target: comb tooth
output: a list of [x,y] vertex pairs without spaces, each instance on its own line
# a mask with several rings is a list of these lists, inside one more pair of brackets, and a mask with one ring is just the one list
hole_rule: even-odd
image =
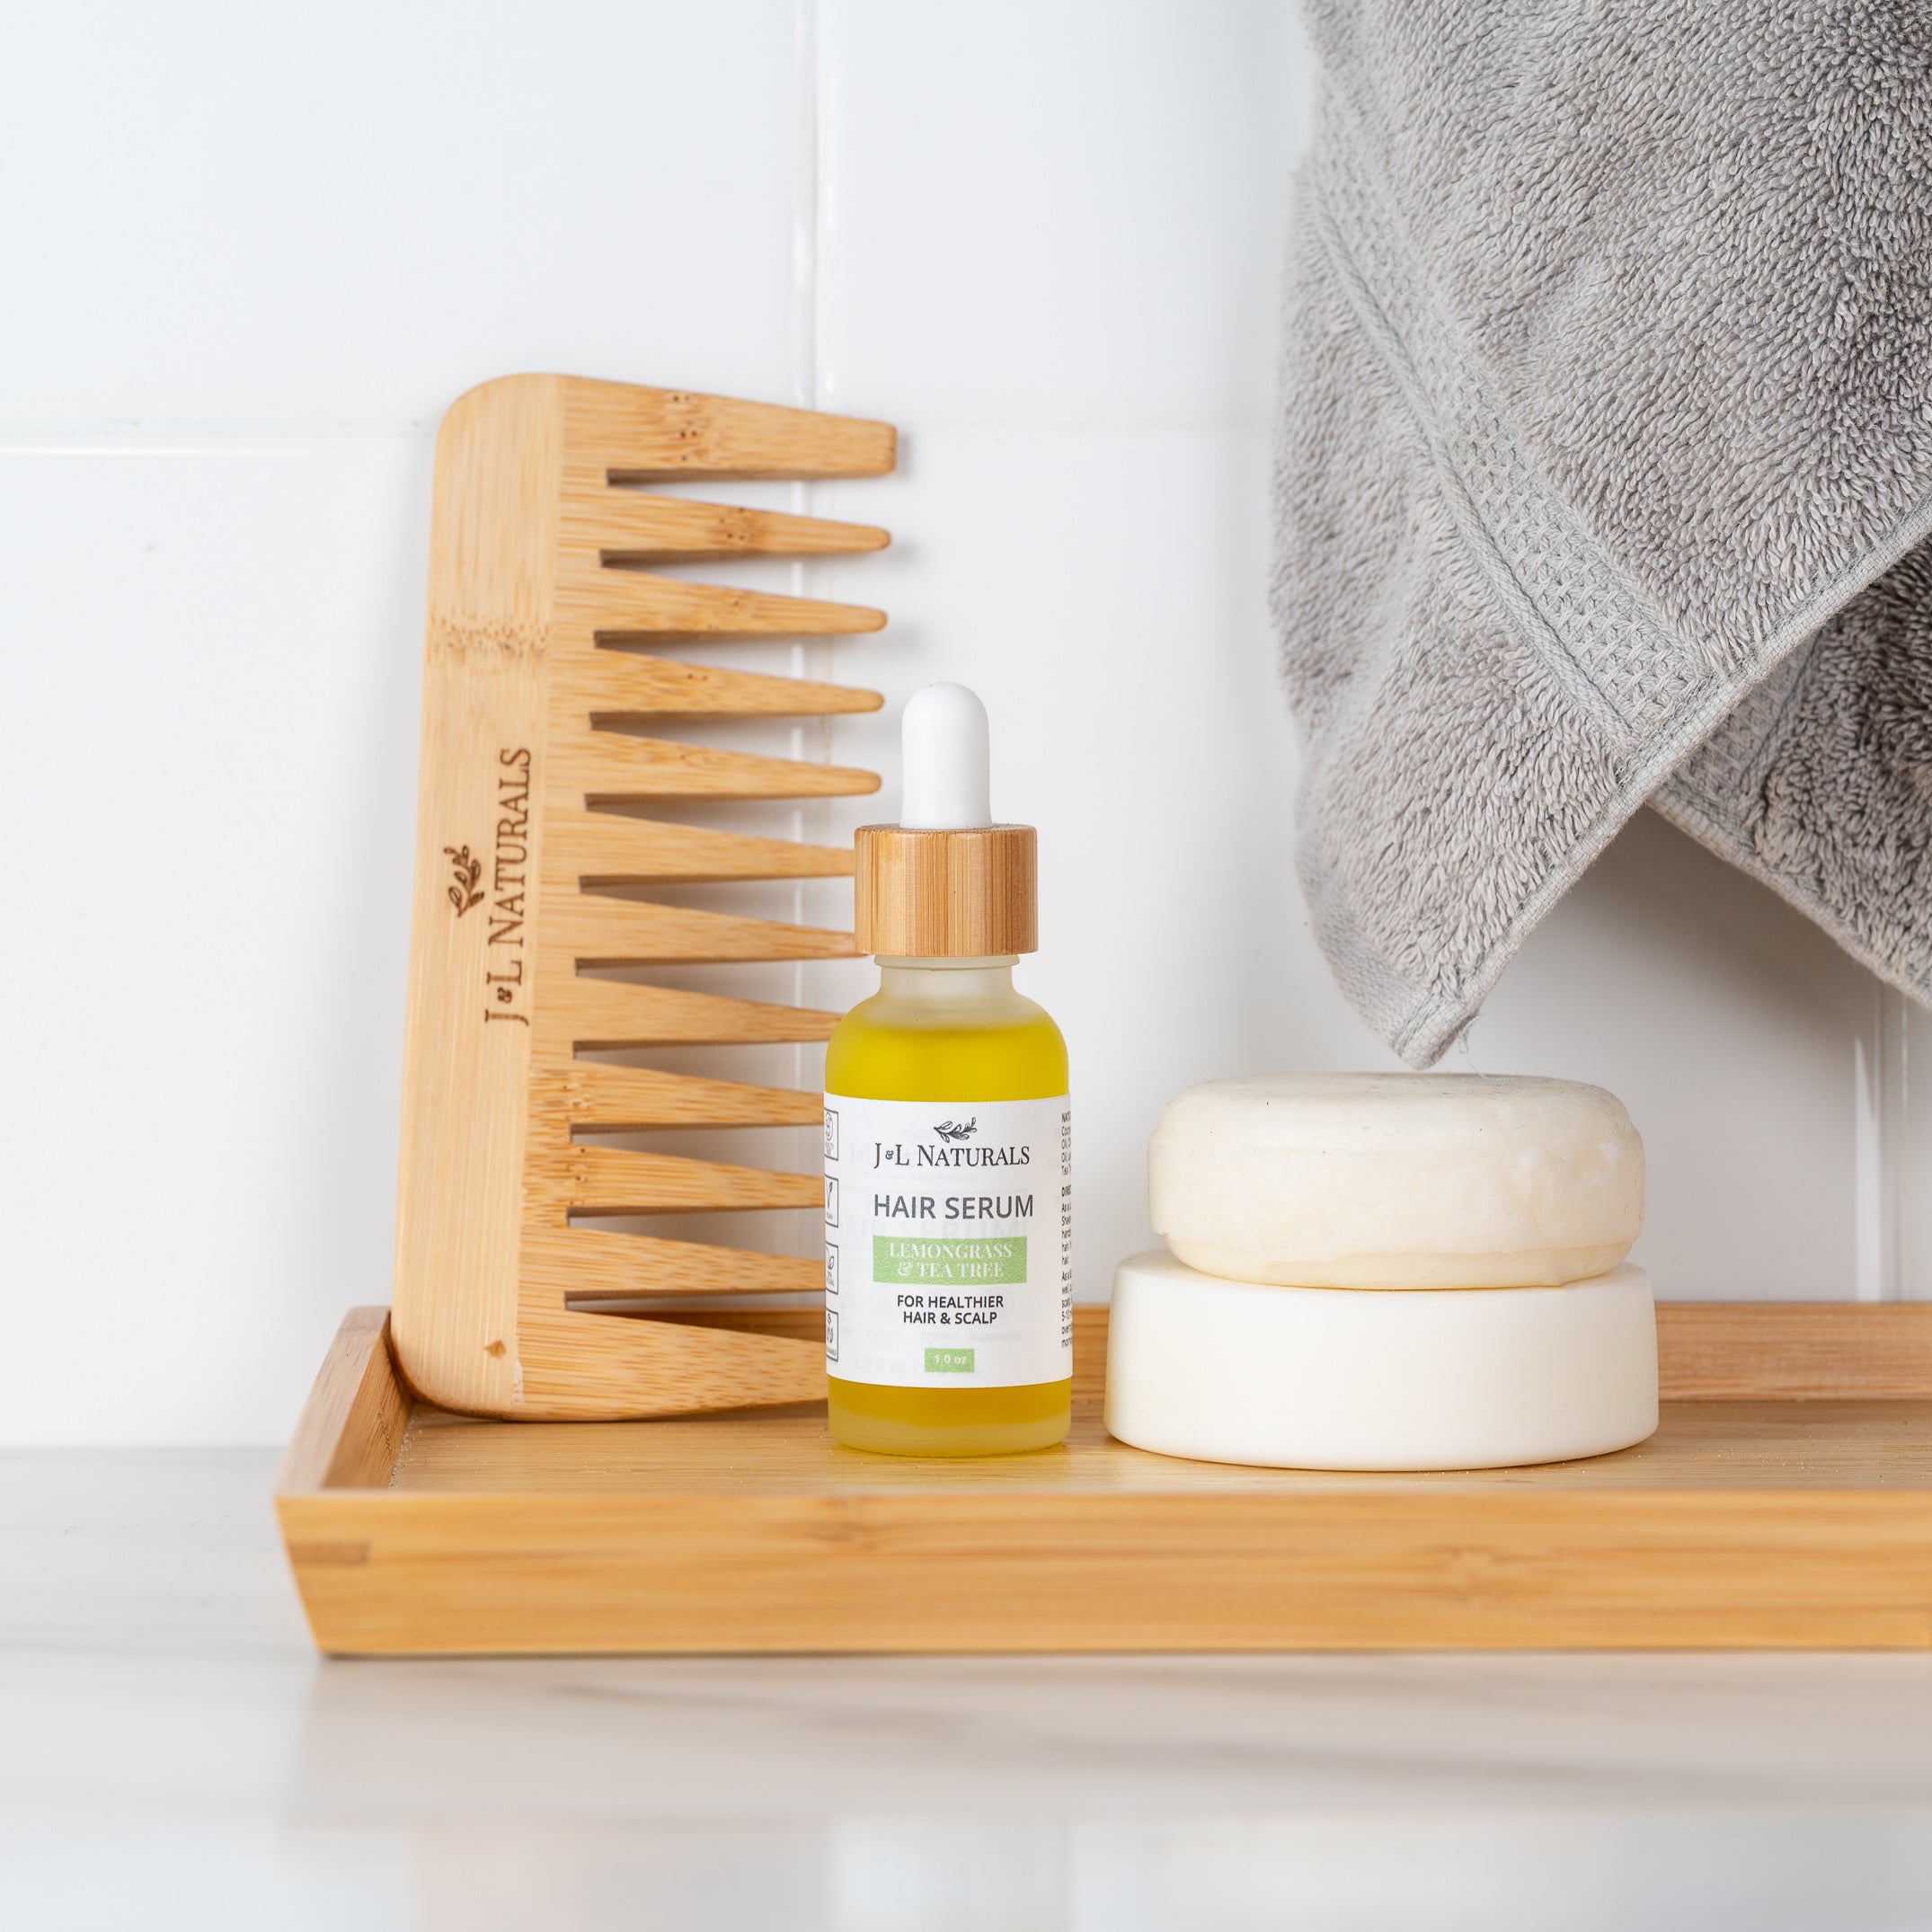
[[559,809],[546,819],[545,832],[545,864],[563,875],[598,884],[851,876],[855,866],[852,850],[723,832],[614,813]]
[[871,771],[758,756],[592,729],[576,732],[560,730],[552,734],[550,751],[551,783],[581,793],[612,798],[694,797],[741,799],[863,795],[879,790],[880,779]]
[[882,706],[883,696],[871,690],[640,655],[627,651],[598,648],[593,655],[561,654],[553,670],[553,693],[557,698],[599,714],[643,716],[663,714],[810,716],[873,712]]
[[[567,1311],[560,1306],[553,1311],[529,1307],[519,1315],[518,1333],[525,1355],[577,1366],[576,1377],[554,1376],[539,1398],[526,1403],[520,1414],[557,1420],[667,1415],[776,1403],[823,1401],[827,1388],[823,1343],[788,1337],[657,1319],[630,1319],[591,1311]],[[532,1253],[531,1279],[560,1301],[575,1288],[567,1266],[547,1265]]]
[[617,1215],[813,1208],[824,1203],[821,1177],[670,1156],[589,1146],[572,1146],[567,1152],[530,1157],[531,1180],[552,1194],[567,1199],[571,1214]]
[[558,587],[559,616],[566,621],[590,626],[598,634],[636,634],[691,638],[855,634],[879,631],[887,621],[885,613],[875,608],[686,581],[636,572],[599,566],[563,571]]
[[[807,1259],[572,1226],[544,1237],[543,1245],[554,1257],[554,1271],[571,1300],[626,1297],[818,1292],[825,1287],[823,1260]],[[823,1396],[821,1365],[820,1387],[812,1393]]]
[[568,446],[576,463],[614,481],[687,476],[784,480],[826,476],[873,476],[890,473],[896,459],[896,434],[889,424],[700,394],[571,378],[565,391]]
[[634,1068],[574,1060],[563,1068],[540,1071],[535,1080],[535,1098],[540,1110],[559,1110],[572,1127],[612,1133],[663,1128],[818,1125],[824,1115],[820,1094]]
[[856,956],[851,933],[579,892],[561,894],[545,908],[544,944],[566,949],[580,965],[609,965],[848,958]]
[[749,1043],[819,1041],[829,1039],[841,1016],[834,1013],[738,999],[722,996],[633,984],[578,975],[558,982],[554,997],[537,1006],[536,1024],[539,1033],[581,1050],[680,1044]]
[[570,551],[592,554],[598,562],[616,558],[664,561],[739,555],[798,556],[864,554],[888,546],[890,533],[873,527],[605,488],[598,485],[572,502],[564,514],[563,542]]

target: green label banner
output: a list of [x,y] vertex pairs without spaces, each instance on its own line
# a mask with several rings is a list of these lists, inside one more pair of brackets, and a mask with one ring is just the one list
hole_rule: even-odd
[[927,1372],[971,1373],[974,1368],[974,1350],[969,1349],[927,1347],[924,1352],[925,1368]]
[[1027,1281],[1026,1236],[958,1238],[873,1236],[873,1281],[900,1285],[967,1288],[986,1285],[1020,1285]]

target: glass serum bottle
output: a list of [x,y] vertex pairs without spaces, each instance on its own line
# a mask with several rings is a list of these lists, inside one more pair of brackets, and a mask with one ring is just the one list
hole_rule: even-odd
[[990,821],[988,714],[970,690],[944,683],[917,693],[905,711],[902,822],[857,833],[855,923],[859,949],[878,957],[881,989],[846,1015],[829,1042],[826,1076],[827,1338],[830,1429],[839,1443],[904,1456],[985,1456],[1042,1449],[1062,1441],[1069,1426],[1072,1362],[1070,1117],[1066,1045],[1054,1021],[1012,986],[1015,960],[1037,946],[1036,841],[1033,828]]

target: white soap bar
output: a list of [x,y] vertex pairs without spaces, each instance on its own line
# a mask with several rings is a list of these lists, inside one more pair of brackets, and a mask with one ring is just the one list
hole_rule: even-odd
[[1651,1435],[1658,1422],[1654,1309],[1648,1274],[1627,1263],[1597,1279],[1555,1288],[1384,1295],[1237,1283],[1197,1272],[1157,1249],[1121,1265],[1110,1319],[1105,1415],[1109,1431],[1133,1446],[1182,1458],[1272,1467],[1364,1470],[1465,1469],[1554,1461],[1622,1449]]
[[1298,1074],[1212,1082],[1186,1090],[1167,1107],[1148,1147],[1151,1223],[1177,1257],[1200,1270],[1232,1280],[1307,1286],[1393,1289],[1551,1285],[1604,1273],[1623,1259],[1643,1227],[1643,1145],[1621,1103],[1599,1086],[1534,1077],[1382,1074]]

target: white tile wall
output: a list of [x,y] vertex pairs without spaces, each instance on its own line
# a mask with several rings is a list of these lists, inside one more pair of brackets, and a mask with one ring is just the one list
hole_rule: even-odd
[[766,394],[792,384],[800,102],[792,0],[707,0],[704,5],[595,0],[339,0],[308,10],[223,0],[71,0],[15,19],[0,89],[0,214],[11,286],[0,424],[434,425],[449,399],[475,382],[515,368],[554,367]]
[[[1286,175],[1305,132],[1309,77],[1299,37],[1273,0],[753,0],[343,4],[309,14],[208,0],[159,9],[98,1],[22,16],[0,83],[0,226],[15,289],[0,379],[0,739],[17,804],[12,944],[1,964],[0,1289],[10,1345],[0,1440],[198,1441],[279,1438],[342,1306],[386,1295],[430,434],[441,408],[470,382],[515,368],[562,368],[891,416],[905,431],[900,476],[810,492],[820,509],[891,524],[892,552],[796,573],[807,587],[891,608],[885,634],[788,654],[899,698],[937,675],[977,683],[996,713],[999,806],[1042,829],[1045,947],[1024,976],[1069,1032],[1081,1130],[1081,1292],[1103,1295],[1112,1260],[1145,1241],[1139,1149],[1165,1098],[1191,1079],[1271,1067],[1391,1064],[1339,1001],[1307,935],[1289,864],[1294,747],[1274,690],[1262,600],[1270,341]],[[1879,989],[1797,917],[1655,820],[1641,818],[1529,944],[1467,1048],[1473,1064],[1597,1078],[1629,1100],[1653,1157],[1649,1260],[1670,1295],[1932,1294],[1932,1112],[1906,1086],[1908,1050],[1932,1056],[1932,1021]],[[891,715],[802,733],[806,749],[895,773]],[[849,997],[861,969],[812,970],[812,997]]]
[[0,1416],[15,1439],[272,1437],[348,1299],[383,1292],[387,1275],[412,835],[421,559],[426,536],[427,447],[417,438],[371,436],[223,447],[155,436],[117,448],[0,456],[0,739],[27,829],[13,866],[22,907],[0,1015],[9,1102],[0,1128],[0,1268],[12,1365]]
[[926,427],[1220,428],[1259,425],[1268,408],[1272,315],[1286,173],[1304,134],[1309,75],[1292,8],[1254,0],[988,0],[970,5],[905,6],[900,0],[823,0],[820,34],[822,229],[828,258],[820,296],[823,401]]

